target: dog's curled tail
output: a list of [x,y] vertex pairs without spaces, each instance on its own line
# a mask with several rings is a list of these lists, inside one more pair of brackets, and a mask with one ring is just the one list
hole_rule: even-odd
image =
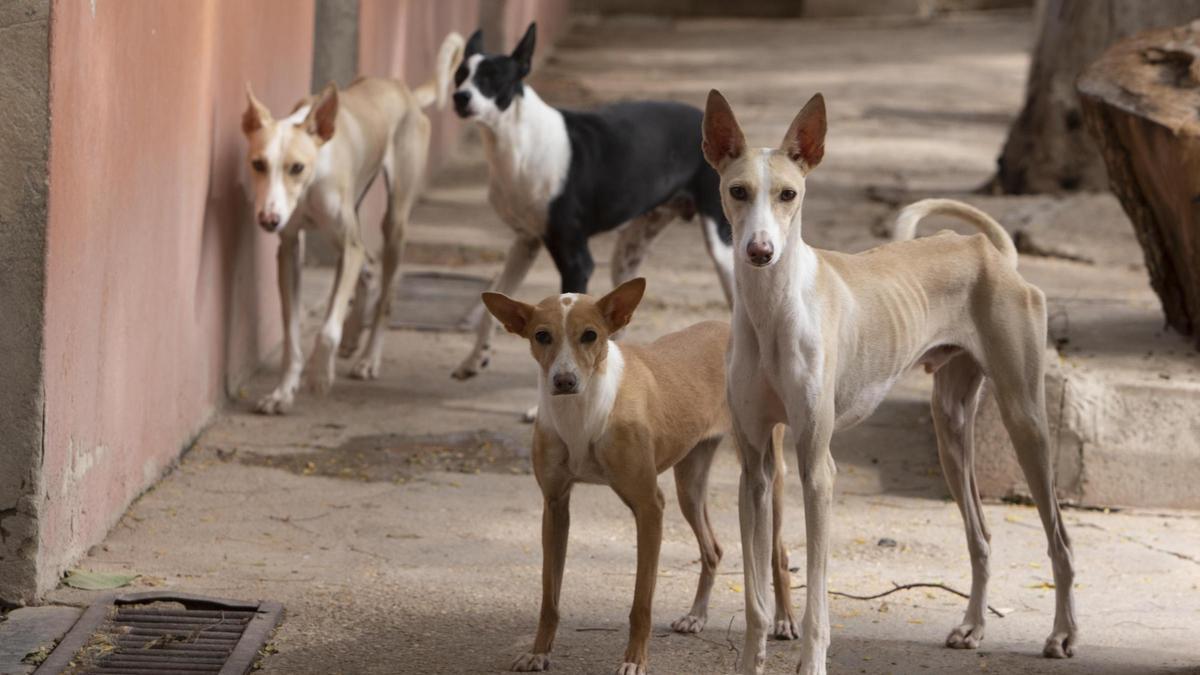
[[961,201],[949,199],[925,199],[913,203],[902,209],[897,218],[892,235],[893,241],[901,241],[913,238],[918,224],[921,220],[930,215],[940,214],[955,216],[971,223],[985,235],[998,250],[1016,267],[1018,254],[1013,240],[1004,228],[988,214],[977,208]]
[[420,106],[425,107],[436,103],[436,108],[441,109],[445,107],[454,73],[462,60],[465,49],[465,41],[459,33],[451,31],[445,38],[438,52],[434,74],[430,79],[415,90],[414,94]]

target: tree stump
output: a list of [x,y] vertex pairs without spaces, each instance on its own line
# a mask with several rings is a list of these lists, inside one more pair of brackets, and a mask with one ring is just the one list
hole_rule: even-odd
[[1119,198],[1134,227],[1145,258],[1152,287],[1160,299],[1168,325],[1200,344],[1200,20],[1186,26],[1143,32],[1114,45],[1082,73],[1078,85],[1086,127],[1097,142],[1106,165],[1111,189]]

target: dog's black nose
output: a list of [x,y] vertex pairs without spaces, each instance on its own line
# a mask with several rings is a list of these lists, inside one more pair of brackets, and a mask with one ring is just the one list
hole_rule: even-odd
[[456,91],[453,95],[453,100],[456,112],[461,116],[466,116],[469,112],[468,106],[470,102],[471,94],[467,91]]
[[763,266],[769,264],[773,257],[773,244],[769,241],[765,240],[753,239],[747,246],[747,254],[750,259],[751,263],[757,266]]
[[280,216],[276,213],[258,213],[258,219],[259,225],[268,232],[272,232],[277,229],[280,223]]
[[571,373],[560,373],[553,376],[553,384],[555,394],[566,394],[575,393],[578,382],[576,375]]

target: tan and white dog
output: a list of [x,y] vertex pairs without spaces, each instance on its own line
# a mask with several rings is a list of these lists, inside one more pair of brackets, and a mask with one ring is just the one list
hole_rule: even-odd
[[[486,307],[509,331],[527,339],[540,369],[540,403],[533,437],[532,456],[534,472],[544,498],[542,534],[543,558],[543,593],[538,630],[532,649],[513,663],[513,671],[546,671],[559,619],[559,597],[565,562],[569,522],[569,500],[574,483],[608,484],[634,513],[637,532],[637,570],[628,644],[618,675],[642,675],[646,672],[652,601],[658,569],[664,501],[656,476],[673,467],[679,504],[700,545],[701,573],[692,609],[671,625],[676,632],[699,633],[706,623],[708,600],[722,552],[713,534],[706,508],[707,477],[715,451],[731,425],[726,401],[724,356],[730,335],[728,323],[704,322],[665,336],[646,346],[614,342],[609,338],[628,323],[645,290],[645,280],[637,277],[599,299],[571,293],[549,297],[534,307],[491,292],[482,294]],[[777,607],[776,634],[785,640],[799,636],[791,611],[787,555],[779,534],[782,518],[782,472],[778,472],[772,556]],[[773,439],[774,462],[781,462],[782,426]]]
[[[292,405],[304,366],[300,340],[299,292],[304,230],[317,229],[331,235],[340,252],[332,296],[308,366],[310,386],[318,393],[327,393],[335,377],[335,348],[346,358],[354,354],[372,306],[371,329],[366,349],[351,371],[353,378],[370,379],[379,376],[385,327],[404,245],[405,228],[425,170],[430,136],[430,121],[421,109],[433,104],[444,108],[453,74],[462,58],[464,40],[455,32],[446,37],[438,53],[436,71],[430,81],[411,91],[403,82],[382,78],[360,78],[340,92],[332,83],[317,95],[301,100],[287,117],[277,121],[247,86],[248,106],[243,115],[242,128],[248,142],[247,160],[253,176],[254,206],[257,223],[266,231],[279,234],[278,277],[284,327],[283,375],[277,387],[257,403],[259,413],[282,413]],[[372,290],[357,208],[366,191],[381,173],[386,186],[387,206],[383,220],[383,267],[377,299]],[[352,293],[355,297],[353,312],[346,316]]]
[[1060,658],[1074,654],[1077,632],[1073,598],[1073,554],[1056,499],[1050,458],[1043,383],[1047,320],[1044,295],[1016,272],[1017,252],[1007,233],[988,215],[961,202],[928,199],[905,208],[897,222],[897,239],[909,239],[921,217],[938,212],[958,216],[976,226],[982,234],[963,236],[948,232],[912,241],[900,241],[856,255],[813,249],[802,240],[801,211],[806,177],[823,158],[826,123],[824,100],[815,95],[795,118],[778,148],[750,149],[726,100],[715,90],[708,96],[703,145],[706,158],[720,173],[724,210],[733,227],[736,295],[729,357],[728,395],[744,467],[739,499],[746,580],[747,629],[742,671],[761,673],[765,650],[771,500],[777,461],[769,446],[774,425],[787,422],[793,430],[804,495],[807,538],[807,604],[803,620],[800,673],[825,673],[830,634],[826,587],[835,465],[830,453],[831,434],[861,421],[878,406],[896,379],[916,364],[935,374],[932,409],[943,473],[965,521],[973,581],[965,618],[947,637],[950,648],[977,648],[983,636],[990,537],[983,518],[973,465],[973,423],[981,385],[988,378],[1033,496],[1048,540],[1056,591],[1056,616],[1043,655]]

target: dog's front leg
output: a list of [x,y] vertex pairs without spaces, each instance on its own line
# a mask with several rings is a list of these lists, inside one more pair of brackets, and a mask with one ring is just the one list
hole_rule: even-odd
[[807,583],[805,612],[802,622],[801,662],[797,671],[802,675],[824,675],[826,671],[826,655],[830,640],[826,583],[830,533],[833,483],[836,468],[830,452],[830,440],[834,426],[833,389],[830,385],[814,395],[808,394],[795,397],[801,401],[816,400],[819,407],[815,410],[803,403],[789,407],[789,420],[796,438],[796,449],[804,496],[807,546],[806,565]]
[[623,662],[616,671],[616,675],[645,675],[648,661],[648,645],[652,622],[652,602],[656,584],[662,536],[662,522],[664,506],[664,497],[657,485],[655,473],[651,470],[644,476],[640,476],[635,485],[619,485],[614,481],[613,488],[634,513],[637,533],[637,569],[633,603],[630,613],[629,639]]
[[531,651],[519,657],[512,665],[512,670],[523,672],[548,670],[550,666],[550,655],[559,621],[559,599],[565,565],[570,521],[569,511],[570,485],[554,485],[547,483],[543,486],[544,492],[544,503],[542,533],[543,563],[543,593],[536,638]]
[[277,254],[277,279],[280,295],[284,334],[281,381],[275,389],[257,402],[256,411],[265,414],[281,414],[292,406],[303,368],[303,357],[300,342],[300,305],[299,290],[303,251],[302,232],[285,231],[281,233]]
[[[344,318],[351,298],[355,289],[365,257],[365,252],[356,225],[343,225],[342,235],[342,251],[335,275],[335,279],[330,301],[321,331],[317,336],[315,348],[310,358],[308,378],[310,389],[319,394],[326,394],[331,388],[335,377],[336,351],[340,341]],[[351,214],[342,219],[357,217]]]
[[[507,255],[503,271],[491,287],[491,291],[510,295],[520,286],[536,259],[542,243],[536,238],[518,235]],[[474,314],[478,316],[476,341],[471,352],[451,374],[454,379],[465,380],[475,376],[489,364],[491,351],[491,343],[496,321],[489,312],[479,310],[481,303]]]

